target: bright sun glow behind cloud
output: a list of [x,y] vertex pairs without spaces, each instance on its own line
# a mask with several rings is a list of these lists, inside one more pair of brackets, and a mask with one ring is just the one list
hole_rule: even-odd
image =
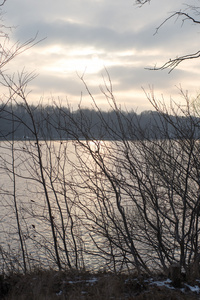
[[[90,74],[99,72],[103,67],[105,62],[99,58],[99,54],[95,52],[95,50],[91,48],[69,50],[64,55],[62,48],[59,46],[54,46],[47,48],[44,54],[45,55],[51,55],[51,56],[55,54],[57,56],[57,60],[48,63],[50,64],[46,66],[45,69],[51,72],[61,73],[72,72],[76,71],[77,73],[81,73],[86,72]],[[106,62],[107,66],[109,62]],[[60,53],[60,57],[59,59],[59,55]]]

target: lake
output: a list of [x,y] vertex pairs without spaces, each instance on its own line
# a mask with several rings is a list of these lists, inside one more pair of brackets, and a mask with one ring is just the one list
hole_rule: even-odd
[[[102,253],[98,253],[98,247],[106,250],[107,246],[103,237],[97,229],[90,227],[94,220],[93,214],[100,214],[99,207],[100,202],[96,203],[93,201],[97,198],[90,185],[94,178],[90,177],[91,181],[89,184],[88,174],[84,176],[84,172],[89,171],[93,177],[97,175],[98,171],[98,167],[93,164],[90,155],[74,141],[40,141],[38,146],[34,141],[0,141],[1,203],[0,219],[1,229],[0,235],[1,241],[2,253],[5,252],[4,260],[6,255],[12,260],[11,264],[16,262],[21,264],[22,257],[19,230],[22,238],[27,263],[29,266],[36,264],[47,266],[55,266],[55,249],[52,236],[52,219],[62,264],[66,265],[70,264],[78,267],[97,268],[104,266],[103,257]],[[101,151],[102,158],[106,156],[105,149],[109,150],[111,146],[111,142],[98,141],[97,144],[90,142],[90,146],[94,151]],[[106,143],[107,147],[101,149],[101,145]],[[17,226],[17,217],[19,220],[19,226]],[[82,145],[86,142],[81,141]]]
[[97,269],[104,268],[114,271],[136,269],[142,268],[143,270],[165,268],[172,262],[178,262],[181,256],[188,262],[192,261],[198,247],[198,238],[199,226],[198,219],[199,183],[197,174],[198,168],[196,161],[199,145],[198,141],[189,151],[189,141],[156,141],[83,141],[27,141],[0,141],[1,208],[0,215],[1,258],[3,269],[22,268],[24,264],[29,268],[36,266],[51,267],[60,266],[65,267]]

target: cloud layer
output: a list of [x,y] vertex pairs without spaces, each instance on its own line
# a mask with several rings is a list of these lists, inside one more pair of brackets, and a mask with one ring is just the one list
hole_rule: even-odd
[[17,26],[12,35],[14,41],[24,41],[32,37],[38,32],[38,39],[47,38],[17,58],[10,68],[19,69],[25,66],[28,72],[33,70],[40,75],[29,85],[32,92],[29,97],[35,102],[42,98],[46,99],[58,97],[70,103],[75,107],[83,95],[83,104],[89,107],[91,102],[80,79],[84,72],[85,79],[97,102],[103,109],[107,107],[106,100],[98,87],[104,84],[105,73],[105,67],[110,76],[117,101],[129,109],[149,110],[150,106],[145,96],[142,88],[148,89],[153,86],[158,98],[162,93],[168,100],[170,96],[177,97],[178,91],[177,86],[182,85],[184,89],[189,89],[192,93],[198,90],[199,73],[198,62],[185,62],[170,74],[166,71],[150,71],[144,68],[163,64],[167,59],[193,52],[198,51],[198,27],[186,22],[181,27],[181,20],[171,20],[162,26],[156,35],[154,35],[157,27],[176,9],[184,8],[181,0],[177,0],[174,5],[174,0],[169,0],[163,5],[160,0],[155,0],[149,5],[139,8],[134,5],[134,1],[115,0],[61,0],[57,1],[49,0],[31,0],[27,1],[23,0],[7,1],[3,9],[7,12],[4,17],[9,25]]

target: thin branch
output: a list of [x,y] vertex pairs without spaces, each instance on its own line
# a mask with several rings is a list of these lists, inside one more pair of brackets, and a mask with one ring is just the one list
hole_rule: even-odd
[[[199,50],[195,53],[189,54],[174,58],[175,59],[170,59],[160,67],[153,66],[155,67],[151,68],[147,68],[145,69],[154,70],[163,70],[168,68],[170,69],[169,73],[171,73],[179,64],[185,60],[195,59],[200,57],[200,50]],[[187,20],[189,20],[196,24],[200,24],[200,20],[196,19],[189,14],[180,10],[173,13],[167,18],[157,27],[155,32],[154,35],[158,33],[159,29],[167,22],[171,19],[175,17],[180,18],[178,17],[183,17],[182,21],[182,25]],[[188,9],[197,11],[197,7],[193,6],[188,6],[187,10]]]
[[159,29],[168,21],[176,16],[177,16],[178,19],[180,16],[184,16],[185,17],[182,21],[183,24],[185,21],[186,20],[191,20],[193,23],[200,24],[200,21],[195,19],[191,16],[188,14],[181,11],[177,11],[179,12],[175,12],[172,14],[167,18],[156,28],[156,33],[155,31],[154,35],[158,33]]
[[151,68],[147,68],[145,69],[152,70],[159,70],[170,69],[169,73],[170,73],[182,62],[186,60],[195,59],[200,57],[200,50],[195,53],[181,56],[179,57],[174,58],[176,59],[170,59],[160,67],[153,66],[155,67]]
[[3,1],[0,5],[1,6],[3,6],[7,0],[3,0]]
[[21,54],[39,43],[45,39],[37,40],[37,38],[38,32],[34,37],[28,40],[23,43],[22,44],[18,42],[13,45],[9,48],[6,47],[6,43],[2,46],[0,46],[0,59],[1,57],[0,65],[0,69],[1,69],[15,57]]
[[136,4],[139,4],[141,6],[145,4],[146,3],[150,2],[152,0],[136,0]]

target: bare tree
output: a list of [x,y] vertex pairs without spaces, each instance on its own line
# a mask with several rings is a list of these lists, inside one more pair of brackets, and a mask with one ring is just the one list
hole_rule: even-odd
[[[1,171],[7,171],[12,178],[13,187],[12,194],[7,190],[7,195],[13,197],[15,215],[24,271],[26,271],[31,257],[29,253],[29,242],[50,259],[60,270],[65,267],[72,268],[84,267],[85,263],[93,261],[99,266],[103,262],[106,267],[116,272],[123,270],[151,273],[155,270],[163,270],[167,272],[170,264],[177,263],[191,276],[191,266],[197,266],[194,277],[199,275],[199,229],[200,193],[199,130],[200,120],[196,104],[190,102],[188,95],[182,92],[186,106],[180,106],[173,102],[169,108],[164,103],[157,101],[152,93],[146,95],[157,113],[152,115],[151,123],[144,125],[141,117],[132,119],[117,106],[113,92],[112,84],[108,74],[108,81],[101,89],[113,112],[107,119],[98,106],[83,77],[80,78],[92,100],[99,122],[94,134],[92,121],[80,106],[76,117],[70,110],[56,104],[52,114],[41,114],[39,120],[35,115],[35,108],[29,105],[27,86],[35,75],[22,72],[18,77],[8,75],[1,71],[1,83],[8,91],[6,102],[2,109],[11,120],[13,139],[8,144],[11,151],[11,162],[2,155]],[[28,203],[23,204],[20,215],[16,181],[21,179],[26,181],[26,190],[29,194]],[[22,105],[29,120],[17,116],[7,109],[10,102],[18,106]],[[14,139],[15,128],[22,125],[26,133],[24,142],[17,144]],[[4,55],[4,65],[29,45],[29,42],[24,48],[20,46]],[[170,17],[178,16],[185,17],[194,22],[186,13],[176,13]],[[57,131],[60,140],[54,141],[51,133]],[[149,1],[136,1],[142,5]],[[71,150],[67,138],[71,139]],[[103,139],[105,131],[107,139]],[[6,253],[1,251],[2,256]],[[39,255],[38,260],[43,258]]]
[[[16,220],[17,224],[17,230],[20,243],[23,265],[24,272],[28,271],[27,270],[26,249],[25,240],[23,234],[19,204],[17,194],[16,168],[15,164],[17,160],[15,157],[15,124],[13,119],[13,115],[11,112],[10,119],[11,121],[10,134],[12,134],[12,141],[4,145],[1,145],[1,148],[7,149],[7,146],[9,144],[11,148],[11,153],[8,159],[8,165],[6,166],[4,161],[1,162],[1,170],[3,165],[10,174],[13,186],[13,190],[11,194],[5,190],[5,189],[1,187],[1,192],[5,201],[4,196],[12,195],[15,215]],[[0,68],[1,86],[4,86],[5,82],[4,81],[5,72],[4,67],[18,55],[22,53],[30,48],[37,43],[36,36],[23,43],[17,42],[13,44],[10,40],[11,27],[6,27],[3,18],[3,7],[6,1],[7,0],[3,0],[0,4],[0,35],[1,39],[0,54]],[[3,105],[0,107],[3,111],[7,104],[12,101],[12,96],[8,90],[8,94],[2,97]],[[7,260],[7,265],[9,265],[9,261],[8,257],[3,249],[3,244],[1,247],[1,253]],[[3,203],[2,207],[6,207],[7,204]],[[7,140],[7,137],[2,134],[1,135]],[[17,262],[17,255],[14,256]],[[18,261],[20,265],[22,263]]]
[[[20,99],[31,122],[25,122],[25,118],[14,117],[15,124],[23,124],[26,129],[27,137],[24,144],[18,147],[22,154],[20,169],[14,168],[15,177],[29,180],[28,191],[33,192],[39,201],[34,198],[24,209],[27,227],[23,232],[33,244],[55,262],[60,269],[65,266],[79,268],[85,263],[94,262],[95,266],[103,265],[113,271],[125,270],[150,273],[154,270],[163,270],[167,272],[172,263],[178,263],[190,277],[192,266],[196,267],[196,277],[199,273],[199,203],[200,179],[198,154],[200,150],[199,131],[200,120],[196,103],[191,103],[188,95],[181,91],[186,104],[182,107],[173,102],[169,107],[155,99],[154,93],[146,94],[157,113],[151,113],[151,123],[144,124],[141,115],[132,119],[117,106],[114,96],[110,77],[101,90],[110,104],[113,111],[108,120],[98,107],[83,77],[82,82],[91,96],[96,109],[96,116],[101,121],[96,123],[96,131],[92,131],[93,123],[81,106],[77,115],[57,104],[51,114],[42,114],[38,120],[34,113],[35,108],[28,105],[26,92],[21,83],[28,83],[28,77],[24,81],[20,78],[20,84],[4,76],[5,83],[11,92],[12,100],[17,104]],[[60,135],[59,141],[49,140],[49,134],[56,130]],[[98,139],[106,131],[107,140]],[[38,227],[42,223],[44,227],[43,233]],[[31,225],[29,222],[27,216],[31,217]],[[32,226],[33,235],[31,235],[30,225]],[[70,137],[70,142],[65,138]],[[28,247],[28,241],[24,244]]]
[[[112,120],[108,122],[96,104],[83,78],[81,78],[93,100],[103,125],[109,134],[109,141],[100,141],[93,136],[89,126],[90,122],[84,118],[84,113],[80,119],[75,119],[71,116],[67,116],[79,131],[72,131],[68,126],[60,128],[73,136],[76,149],[77,162],[73,164],[78,175],[78,180],[74,182],[73,189],[79,196],[79,205],[83,213],[82,221],[96,250],[86,247],[85,252],[101,257],[112,270],[135,269],[139,272],[150,272],[154,269],[163,269],[166,273],[170,265],[177,262],[186,271],[189,277],[191,265],[199,266],[199,182],[199,164],[198,159],[199,145],[199,116],[195,109],[195,105],[191,104],[187,94],[182,93],[185,100],[185,106],[180,106],[173,102],[168,109],[165,104],[156,100],[153,94],[146,95],[157,112],[155,116],[152,112],[152,123],[145,128],[139,118],[135,123],[118,108],[113,94],[110,79],[102,91],[114,109],[117,125],[112,126]],[[196,276],[200,270],[198,266]]]
[[[81,247],[82,240],[79,234],[79,222],[77,212],[76,194],[73,194],[68,186],[73,185],[70,162],[68,156],[71,150],[68,150],[68,141],[64,140],[60,132],[60,141],[51,141],[52,136],[51,131],[59,128],[59,124],[62,117],[60,113],[56,118],[53,110],[52,115],[43,113],[42,105],[40,108],[40,115],[35,114],[36,107],[29,105],[26,89],[27,85],[33,78],[32,74],[21,73],[19,78],[16,78],[3,75],[4,84],[10,92],[10,99],[15,105],[15,107],[22,106],[27,115],[23,119],[11,111],[8,106],[4,106],[4,112],[7,112],[6,118],[10,119],[12,125],[18,127],[23,125],[24,131],[24,140],[21,145],[17,142],[16,152],[20,152],[21,156],[18,160],[18,167],[15,168],[14,177],[26,181],[29,197],[33,199],[23,206],[23,218],[29,219],[23,233],[26,236],[28,248],[30,249],[30,242],[49,259],[49,264],[52,260],[54,265],[56,264],[59,269],[66,267],[71,268],[78,268],[83,267],[84,263]],[[30,260],[29,252],[26,258]],[[13,161],[12,166],[14,167],[16,161]],[[25,200],[28,195],[24,195]],[[41,260],[41,255],[37,258]]]
[[[184,9],[181,9],[170,14],[170,16],[165,19],[156,29],[155,35],[157,33],[158,33],[159,29],[167,22],[171,19],[181,19],[183,26],[186,21],[190,21],[191,23],[199,25],[200,23],[199,17],[200,13],[200,7],[197,5],[184,3]],[[200,50],[198,50],[193,53],[186,54],[182,56],[178,56],[174,58],[169,60],[159,67],[155,66],[149,69],[153,70],[157,70],[170,69],[169,72],[173,71],[178,65],[184,61],[194,59],[196,59],[200,57]],[[151,0],[136,0],[136,4],[142,6],[147,3],[150,3]],[[198,3],[199,0],[197,0]]]

